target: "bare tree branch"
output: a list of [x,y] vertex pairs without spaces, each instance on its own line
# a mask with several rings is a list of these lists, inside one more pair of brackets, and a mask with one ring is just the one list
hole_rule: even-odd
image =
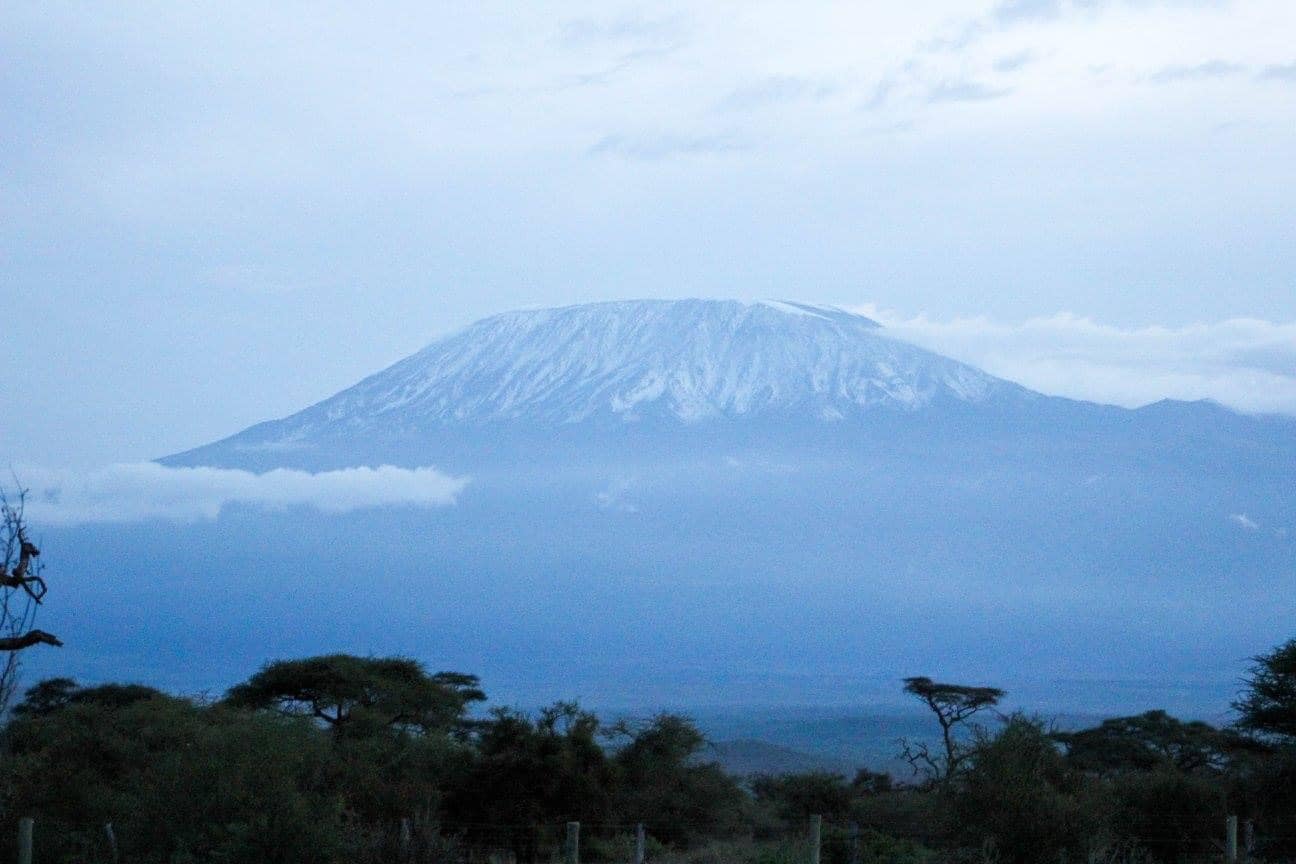
[[942,765],[931,754],[927,744],[920,742],[914,742],[907,739],[901,739],[899,743],[902,749],[900,755],[910,766],[915,776],[924,775],[930,783],[939,780],[943,775]]
[[52,634],[41,630],[31,630],[18,637],[0,637],[0,652],[9,652],[18,651],[39,644],[45,644],[58,647],[62,647],[64,643]]
[[0,489],[0,541],[3,545],[3,555],[0,559],[0,653],[8,654],[0,674],[0,702],[11,692],[18,669],[17,652],[40,644],[62,646],[62,641],[54,635],[34,628],[35,613],[49,589],[41,574],[40,549],[30,540],[24,514],[27,491],[19,486],[15,501]]

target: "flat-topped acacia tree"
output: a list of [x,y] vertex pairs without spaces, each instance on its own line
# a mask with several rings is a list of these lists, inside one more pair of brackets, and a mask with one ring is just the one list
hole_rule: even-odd
[[476,676],[452,672],[428,673],[418,661],[403,657],[369,658],[337,654],[270,662],[247,681],[230,689],[224,702],[232,707],[256,710],[274,710],[287,715],[311,718],[339,734],[361,735],[382,731],[452,732],[461,723],[468,704],[486,699]]
[[960,743],[957,734],[958,727],[983,710],[995,707],[1005,695],[1005,691],[994,687],[961,685],[937,682],[927,677],[909,677],[904,680],[904,691],[919,698],[934,713],[941,728],[944,756],[933,756],[927,744],[904,741],[902,755],[916,771],[925,770],[935,781],[944,782],[953,776],[973,752]]

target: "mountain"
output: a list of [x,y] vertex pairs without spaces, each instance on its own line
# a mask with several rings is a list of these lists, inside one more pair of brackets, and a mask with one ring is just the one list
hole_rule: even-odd
[[1027,391],[970,367],[893,339],[873,320],[843,311],[792,303],[685,300],[614,302],[501,314],[475,323],[321,403],[283,420],[257,426],[227,441],[232,449],[288,449],[312,439],[357,435],[432,434],[444,427],[522,422],[549,427],[585,423],[630,424],[653,418],[687,424],[789,413],[831,421],[881,408],[914,412],[949,399],[974,404],[1023,398]]
[[[1004,686],[1032,708],[1098,712],[1163,707],[1197,714],[1224,709],[1247,658],[1290,636],[1296,540],[1296,422],[1237,414],[1213,403],[1165,402],[1132,410],[1042,395],[894,338],[867,317],[799,303],[685,300],[605,303],[508,313],[477,322],[313,407],[161,461],[174,466],[324,469],[358,465],[433,466],[469,480],[455,506],[434,510],[395,507],[348,514],[229,507],[214,524],[79,527],[47,540],[84,579],[69,596],[66,652],[90,679],[107,661],[189,688],[227,683],[268,658],[331,650],[412,653],[436,667],[481,672],[490,691],[523,701],[570,696],[628,707],[895,702],[900,676],[918,674]],[[136,636],[140,619],[149,621],[150,642]]]
[[882,412],[909,414],[948,405],[1003,406],[1031,403],[1038,395],[976,369],[890,337],[876,321],[840,310],[790,302],[650,301],[601,303],[500,314],[473,324],[320,403],[285,419],[260,424],[221,442],[163,460],[168,463],[266,467],[294,464],[310,467],[387,458],[399,464],[418,463],[461,435],[526,437],[541,430],[593,429],[607,434],[639,425],[660,431],[679,426],[709,428],[737,424],[834,424]]

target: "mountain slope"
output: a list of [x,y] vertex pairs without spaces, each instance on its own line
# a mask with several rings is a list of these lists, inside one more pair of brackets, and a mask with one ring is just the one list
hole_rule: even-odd
[[1029,391],[976,369],[894,339],[870,319],[839,310],[790,303],[684,300],[612,302],[501,314],[475,323],[297,415],[255,427],[225,442],[226,450],[289,450],[315,439],[377,434],[385,436],[431,434],[450,428],[515,423],[533,428],[590,424],[604,428],[649,421],[686,424],[787,415],[804,420],[837,421],[879,409],[914,412],[942,403],[977,405],[1029,400]]

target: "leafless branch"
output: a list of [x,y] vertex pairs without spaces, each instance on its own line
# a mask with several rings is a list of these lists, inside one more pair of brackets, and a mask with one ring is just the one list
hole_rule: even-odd
[[33,629],[19,636],[13,637],[0,637],[0,652],[15,652],[39,644],[45,644],[59,647],[63,647],[63,642],[52,634],[38,629]]

